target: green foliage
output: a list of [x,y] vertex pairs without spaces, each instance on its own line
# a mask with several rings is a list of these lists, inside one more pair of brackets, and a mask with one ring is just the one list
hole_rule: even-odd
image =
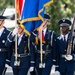
[[14,7],[15,3],[14,5],[15,1],[14,3],[15,0],[0,0],[0,10],[1,10],[8,7]]

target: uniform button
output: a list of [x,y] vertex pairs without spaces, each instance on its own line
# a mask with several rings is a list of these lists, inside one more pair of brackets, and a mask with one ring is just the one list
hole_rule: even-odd
[[0,50],[1,52],[1,48]]
[[65,59],[65,61],[66,61],[66,60]]
[[66,51],[66,50],[65,49],[65,51]]

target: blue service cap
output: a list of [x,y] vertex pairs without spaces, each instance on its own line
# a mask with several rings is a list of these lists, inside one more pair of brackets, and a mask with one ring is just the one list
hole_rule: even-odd
[[48,14],[44,14],[44,18],[46,19],[50,19],[50,16]]
[[58,23],[59,25],[60,26],[70,26],[72,24],[70,20],[68,19],[61,19],[61,21],[60,19]]
[[7,17],[0,15],[0,20],[4,20],[8,18]]

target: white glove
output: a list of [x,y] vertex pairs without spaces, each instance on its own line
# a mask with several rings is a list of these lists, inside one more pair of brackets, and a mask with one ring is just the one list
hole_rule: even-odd
[[52,65],[51,72],[52,73],[50,74],[55,73],[55,65]]
[[55,65],[53,65],[52,68],[55,69]]
[[69,61],[73,59],[72,55],[68,55],[64,57],[67,58],[65,59]]
[[11,67],[7,64],[5,64],[5,67]]
[[12,35],[16,35],[18,32],[18,28],[15,28],[12,33]]
[[60,72],[59,71],[55,71],[55,75],[60,75]]
[[34,67],[30,67],[29,71],[31,72],[34,71]]

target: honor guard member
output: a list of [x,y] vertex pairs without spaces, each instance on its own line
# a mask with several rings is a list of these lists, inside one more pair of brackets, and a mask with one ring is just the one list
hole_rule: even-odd
[[8,49],[5,45],[6,40],[8,35],[10,31],[5,27],[3,26],[5,22],[3,21],[7,18],[3,16],[0,16],[0,75],[3,75],[3,70],[4,72],[6,60],[8,56]]
[[32,57],[33,55],[32,59],[32,62],[30,62],[34,64],[32,66],[31,64],[30,70],[31,68],[31,72],[34,68],[35,66],[37,73],[37,75],[50,75],[52,65],[56,62],[56,55],[55,57],[56,53],[56,35],[54,31],[50,30],[49,31],[47,27],[48,23],[49,18],[50,19],[49,15],[45,14],[44,15],[44,24],[42,28],[42,58],[43,60],[42,65],[42,69],[40,64],[41,62],[41,58],[40,51],[41,53],[40,48],[40,39],[39,41],[40,34],[39,36],[40,32],[37,30],[36,30],[33,32],[32,33],[30,38],[31,42],[31,47],[30,48],[32,52]]
[[[13,74],[16,75],[27,75],[29,67],[30,67],[30,56],[29,45],[28,41],[29,43],[29,38],[27,34],[24,33],[24,27],[22,27],[19,25],[18,27],[13,30],[13,32],[9,33],[8,37],[7,38],[6,45],[7,47],[11,46],[10,52],[12,48],[13,50],[13,52],[11,58],[11,66],[13,70]],[[19,36],[17,38],[18,41],[17,42],[17,55],[16,57],[15,48],[15,35]],[[17,60],[15,59],[17,56]]]
[[[74,46],[75,46],[75,41],[74,40],[75,40],[75,37],[74,36],[72,40],[74,41],[72,43],[71,49],[70,49],[71,53],[69,55],[67,55],[68,43],[69,42],[69,37],[70,37],[70,31],[69,31],[69,27],[71,25],[71,21],[69,19],[62,19],[59,21],[59,26],[60,26],[60,35],[57,37],[57,66],[56,69],[58,73],[60,72],[61,75],[73,75],[74,72],[75,48]],[[58,71],[60,71],[58,72]]]

